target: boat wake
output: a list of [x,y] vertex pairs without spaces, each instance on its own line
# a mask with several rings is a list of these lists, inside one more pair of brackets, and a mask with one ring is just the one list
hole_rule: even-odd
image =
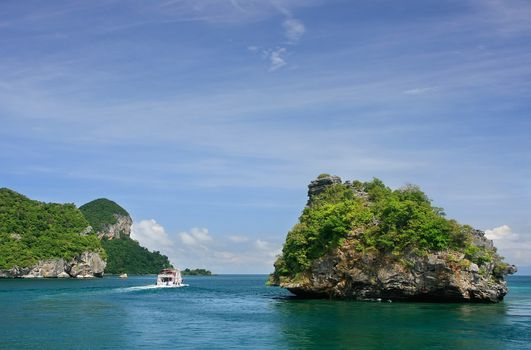
[[123,292],[130,292],[147,290],[158,289],[167,289],[176,288],[187,287],[190,285],[186,284],[182,284],[180,285],[168,285],[170,286],[164,285],[154,285],[136,286],[123,288],[119,289]]
[[182,284],[178,285],[154,285],[151,287],[158,288],[176,288],[187,287],[190,285],[186,284]]

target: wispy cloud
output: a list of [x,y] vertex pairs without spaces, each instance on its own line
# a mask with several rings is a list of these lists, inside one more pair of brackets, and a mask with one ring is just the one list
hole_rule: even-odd
[[531,32],[531,3],[525,0],[514,0],[510,1],[500,0],[468,0],[475,10],[474,17],[470,19],[478,23],[489,26],[494,32],[504,35],[510,35],[527,33]]
[[285,31],[285,35],[289,41],[291,43],[295,43],[300,40],[304,33],[305,33],[306,29],[302,21],[299,20],[294,18],[288,18],[283,22],[283,26]]
[[409,95],[419,95],[428,93],[436,91],[436,88],[434,87],[424,87],[422,88],[416,88],[410,89],[403,91],[404,94]]
[[272,72],[277,70],[283,67],[287,64],[285,59],[284,57],[287,51],[285,48],[279,48],[275,50],[274,50],[269,53],[270,66],[269,70]]
[[197,18],[206,22],[229,23],[241,23],[261,21],[279,13],[286,14],[297,8],[315,5],[318,1],[310,0],[303,1],[299,0],[226,0],[222,1],[216,0],[172,0],[161,3],[161,7],[166,15],[176,18]]
[[257,240],[256,240],[254,244],[257,249],[261,251],[266,253],[269,256],[273,258],[277,256],[281,253],[281,247],[277,244],[267,241],[259,239]]
[[249,241],[249,238],[245,236],[237,235],[232,235],[228,237],[229,239],[230,240],[236,243],[241,243]]

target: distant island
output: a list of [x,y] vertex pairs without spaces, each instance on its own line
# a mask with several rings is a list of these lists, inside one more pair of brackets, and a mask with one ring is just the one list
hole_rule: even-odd
[[269,279],[269,284],[284,287],[300,297],[370,300],[401,300],[495,302],[502,300],[507,291],[504,276],[516,272],[516,266],[505,263],[490,240],[486,238],[483,232],[446,218],[443,209],[432,206],[430,199],[416,186],[409,185],[394,191],[377,179],[367,182],[343,182],[339,177],[326,174],[322,174],[308,186],[308,202],[297,223],[288,234],[281,254],[274,265],[275,269]]
[[151,252],[130,237],[132,220],[127,211],[111,200],[103,198],[90,202],[78,208],[73,204],[44,203],[30,199],[10,189],[0,188],[0,277],[21,278],[81,278],[102,277],[105,272],[117,274],[121,273],[138,274],[157,273],[164,268],[172,267],[167,257],[157,252]]
[[211,276],[212,274],[212,272],[208,270],[204,269],[191,269],[187,268],[181,271],[182,276],[183,275],[196,276]]

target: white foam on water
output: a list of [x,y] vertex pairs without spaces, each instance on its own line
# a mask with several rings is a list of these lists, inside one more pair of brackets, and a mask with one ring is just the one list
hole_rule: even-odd
[[180,285],[172,285],[168,286],[164,285],[161,286],[155,285],[136,286],[132,287],[120,288],[118,289],[123,292],[137,291],[155,289],[174,288],[178,288],[190,286],[187,284],[182,284]]

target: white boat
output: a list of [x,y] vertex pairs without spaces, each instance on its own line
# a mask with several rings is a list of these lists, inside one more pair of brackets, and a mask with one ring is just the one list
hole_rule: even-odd
[[164,270],[160,271],[157,277],[157,281],[156,285],[162,287],[179,287],[184,286],[182,278],[179,270],[177,269],[162,269]]

